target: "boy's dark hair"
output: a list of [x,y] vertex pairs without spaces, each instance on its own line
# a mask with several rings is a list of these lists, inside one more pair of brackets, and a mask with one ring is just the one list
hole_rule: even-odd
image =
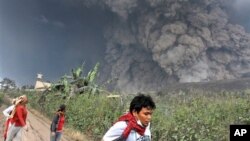
[[131,112],[136,111],[138,113],[140,112],[142,108],[148,108],[152,109],[152,110],[156,108],[155,104],[151,97],[151,96],[148,95],[146,96],[142,94],[138,94],[140,95],[135,96],[131,102],[130,105],[130,113],[133,113]]
[[66,108],[66,105],[62,104],[62,106],[61,104],[58,110],[58,112],[61,111],[61,112],[65,112]]

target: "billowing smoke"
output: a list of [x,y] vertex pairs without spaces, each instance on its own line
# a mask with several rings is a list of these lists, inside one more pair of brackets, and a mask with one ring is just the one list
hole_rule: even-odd
[[106,72],[110,73],[110,78],[115,80],[115,87],[125,92],[134,92],[141,91],[156,90],[163,87],[169,83],[180,82],[202,82],[215,80],[241,78],[250,74],[250,35],[246,33],[245,29],[234,20],[231,15],[235,16],[234,11],[237,11],[240,7],[249,2],[242,0],[237,1],[229,0],[100,0],[98,1],[84,1],[85,4],[90,5],[99,4],[103,9],[108,9],[117,16],[105,31],[105,37],[107,41],[106,52]]

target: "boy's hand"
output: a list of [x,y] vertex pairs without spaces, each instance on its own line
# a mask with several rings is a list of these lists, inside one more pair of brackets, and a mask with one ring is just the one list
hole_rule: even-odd
[[55,132],[51,132],[51,135],[54,136],[55,136]]
[[25,131],[28,131],[28,126],[26,125],[23,127]]

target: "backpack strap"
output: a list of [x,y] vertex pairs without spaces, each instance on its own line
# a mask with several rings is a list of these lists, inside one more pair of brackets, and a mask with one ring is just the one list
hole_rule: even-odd
[[58,126],[59,119],[59,115],[57,113],[56,116],[55,115],[51,124],[51,132],[56,132],[56,130]]

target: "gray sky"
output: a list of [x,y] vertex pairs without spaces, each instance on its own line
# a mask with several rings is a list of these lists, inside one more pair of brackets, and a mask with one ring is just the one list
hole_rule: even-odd
[[[105,49],[105,40],[103,36],[103,31],[107,24],[110,24],[114,18],[112,13],[103,10],[96,6],[89,8],[84,7],[81,3],[83,1],[86,3],[95,3],[87,0],[76,0],[72,2],[68,0],[2,0],[0,2],[0,79],[7,77],[16,81],[17,85],[34,84],[37,73],[43,73],[45,79],[51,81],[55,81],[65,74],[68,74],[72,68],[80,65],[84,61],[88,69],[92,68],[96,62],[103,60]],[[250,20],[249,16],[250,8],[250,0],[236,0],[232,11],[233,21],[244,25],[247,30],[250,31]]]
[[44,74],[44,78],[50,81],[58,80],[62,75],[70,73],[70,70],[75,67],[80,65],[84,61],[88,69],[93,67],[97,61],[101,61],[104,55],[105,47],[105,41],[103,37],[103,29],[108,20],[108,16],[103,17],[102,11],[96,8],[89,9],[75,6],[53,0],[2,0],[0,3],[0,78],[7,77],[16,81],[16,83],[20,85],[29,84],[34,84],[37,72]]
[[249,33],[250,31],[250,14],[249,16],[250,10],[250,0],[235,0],[233,4],[232,10],[230,14],[231,14],[232,20],[236,23],[240,24],[245,27],[245,28]]

